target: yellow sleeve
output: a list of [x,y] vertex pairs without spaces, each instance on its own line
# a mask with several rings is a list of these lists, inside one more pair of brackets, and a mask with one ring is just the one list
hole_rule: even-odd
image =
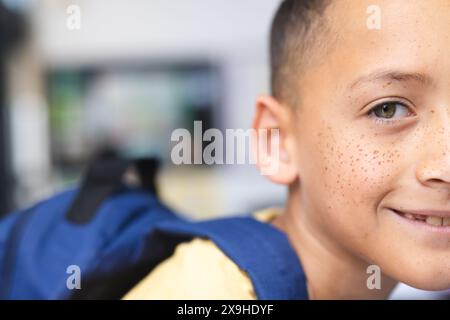
[[210,300],[221,299],[257,299],[251,281],[247,275],[233,262],[210,240],[197,238],[189,242],[178,245],[174,253],[171,257],[160,264],[124,297],[125,300],[148,300],[159,299],[163,300],[190,299]]

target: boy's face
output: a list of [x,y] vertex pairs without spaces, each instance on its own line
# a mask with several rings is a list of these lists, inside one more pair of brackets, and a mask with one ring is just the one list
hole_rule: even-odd
[[[332,35],[331,48],[320,61],[309,67],[299,80],[298,91],[301,103],[295,117],[295,158],[300,184],[302,207],[307,213],[306,220],[325,241],[340,243],[345,249],[358,255],[368,262],[379,265],[385,274],[413,286],[428,290],[450,289],[450,227],[436,226],[431,224],[450,223],[450,4],[448,0],[401,0],[377,1],[381,15],[381,29],[369,29],[366,22],[370,15],[365,11],[374,1],[336,1],[327,9]],[[405,212],[422,211],[420,216],[411,217]],[[437,209],[444,212],[424,212]]]

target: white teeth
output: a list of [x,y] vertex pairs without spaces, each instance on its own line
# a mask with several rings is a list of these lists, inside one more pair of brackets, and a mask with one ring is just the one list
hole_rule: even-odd
[[407,212],[403,212],[402,214],[404,218],[405,218],[416,221],[424,222],[430,225],[437,226],[443,226],[445,227],[450,226],[450,216],[446,217],[433,216],[417,215],[412,214]]
[[443,219],[442,217],[432,216],[428,216],[426,219],[426,223],[427,223],[434,226],[442,226],[443,224]]
[[443,224],[441,225],[446,226],[450,226],[450,217],[446,217],[444,218],[443,219]]

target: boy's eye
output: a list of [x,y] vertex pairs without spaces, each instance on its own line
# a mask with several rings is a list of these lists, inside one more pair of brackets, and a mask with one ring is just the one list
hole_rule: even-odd
[[372,109],[370,113],[371,113],[375,116],[382,119],[390,119],[398,117],[404,117],[410,115],[410,113],[409,108],[402,103],[398,102],[385,102],[376,106]]

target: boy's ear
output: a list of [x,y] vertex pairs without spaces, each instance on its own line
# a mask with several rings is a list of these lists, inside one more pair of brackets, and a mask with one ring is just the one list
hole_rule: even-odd
[[282,104],[273,97],[268,95],[262,95],[257,100],[255,113],[252,126],[253,130],[253,154],[257,166],[262,174],[267,176],[273,182],[288,185],[295,181],[298,177],[298,171],[295,160],[294,154],[294,139],[291,124],[293,111],[289,107]]

